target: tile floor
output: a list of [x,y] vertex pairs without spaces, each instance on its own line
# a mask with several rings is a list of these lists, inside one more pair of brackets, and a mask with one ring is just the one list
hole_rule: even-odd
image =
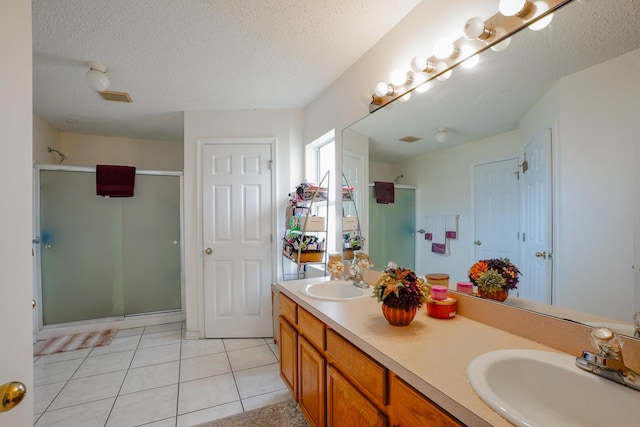
[[108,346],[62,353],[34,358],[34,425],[38,427],[52,426],[113,427],[145,426],[152,427],[186,427],[286,400],[291,396],[279,376],[277,347],[270,338],[186,340],[182,339],[182,322],[147,327],[120,330]]

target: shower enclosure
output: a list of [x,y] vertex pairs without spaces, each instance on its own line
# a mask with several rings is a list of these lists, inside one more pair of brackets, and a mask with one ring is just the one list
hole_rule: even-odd
[[134,198],[104,198],[96,195],[95,169],[69,166],[37,165],[36,182],[39,186],[36,196],[36,234],[39,238],[37,265],[40,274],[41,326],[57,325],[96,319],[119,318],[143,314],[181,311],[182,280],[181,267],[181,194],[182,180],[180,172],[149,171],[137,171]]

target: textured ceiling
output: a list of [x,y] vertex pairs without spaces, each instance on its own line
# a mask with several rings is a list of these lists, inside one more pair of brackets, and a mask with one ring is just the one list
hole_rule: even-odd
[[[196,110],[304,108],[319,95],[408,13],[420,0],[389,1],[383,0],[32,0],[34,112],[61,131],[114,136],[182,141],[183,135],[183,111]],[[84,81],[88,60],[105,64],[111,81],[109,90],[128,92],[134,101],[130,104],[103,101]]]

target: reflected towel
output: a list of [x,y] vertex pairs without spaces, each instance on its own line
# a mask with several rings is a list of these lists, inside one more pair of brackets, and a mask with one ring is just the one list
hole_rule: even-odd
[[442,255],[446,254],[447,251],[446,244],[432,243],[432,252],[438,254],[442,254]]
[[128,166],[106,165],[96,165],[96,191],[97,195],[107,197],[133,197],[134,193],[135,177],[136,168]]
[[445,237],[449,239],[457,239],[458,225],[458,215],[450,215],[445,217]]
[[374,184],[374,194],[376,198],[377,203],[382,204],[389,204],[394,203],[394,183],[390,182],[383,182],[376,181]]

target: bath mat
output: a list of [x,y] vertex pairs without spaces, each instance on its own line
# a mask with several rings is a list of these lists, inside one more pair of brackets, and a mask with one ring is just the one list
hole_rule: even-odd
[[243,427],[247,426],[256,427],[308,427],[309,425],[295,401],[291,399],[287,401],[242,413],[198,425],[197,427]]
[[40,356],[88,348],[108,345],[116,334],[117,329],[110,329],[94,332],[82,333],[51,338],[35,343],[34,348],[34,356]]

